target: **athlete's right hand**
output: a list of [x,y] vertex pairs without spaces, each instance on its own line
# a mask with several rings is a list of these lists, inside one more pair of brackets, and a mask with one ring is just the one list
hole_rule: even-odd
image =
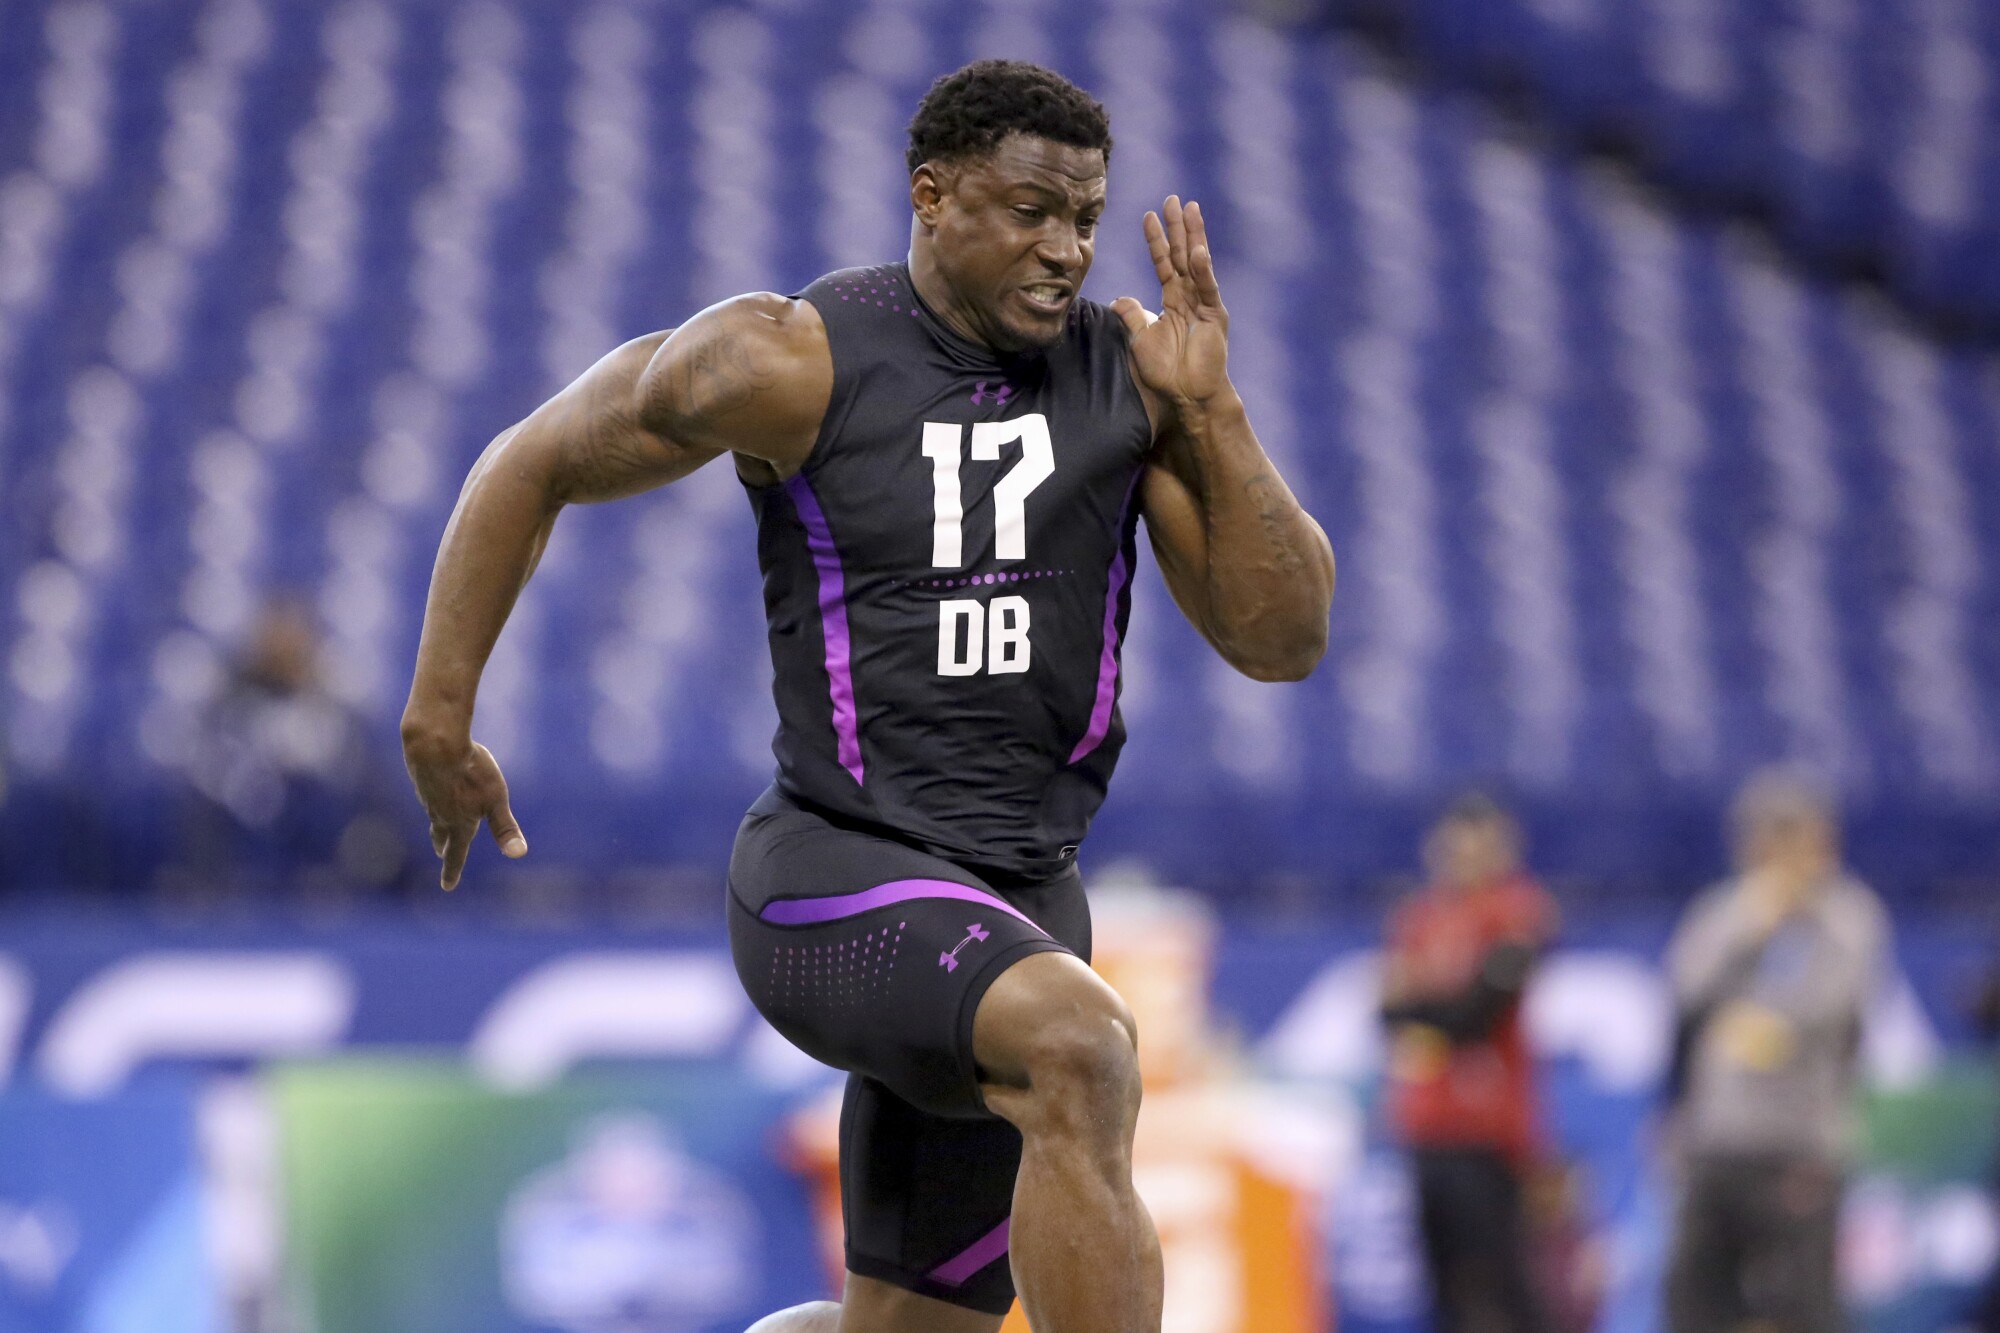
[[463,749],[441,751],[433,746],[405,741],[406,765],[429,817],[432,847],[442,861],[440,887],[449,892],[459,882],[471,845],[482,822],[486,822],[503,854],[515,860],[527,855],[527,842],[509,807],[507,783],[494,757],[483,745],[468,741]]

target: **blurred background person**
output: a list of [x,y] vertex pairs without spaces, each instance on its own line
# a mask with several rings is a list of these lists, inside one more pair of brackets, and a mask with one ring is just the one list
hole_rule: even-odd
[[320,630],[302,603],[279,596],[262,608],[224,686],[202,716],[182,759],[187,786],[172,860],[161,876],[163,890],[180,905],[286,890],[326,899],[378,892],[400,882],[411,860],[406,824],[390,801],[401,794],[401,775],[386,767],[384,749],[355,710],[331,694],[322,680]]
[[1381,1013],[1389,1032],[1390,1111],[1396,1131],[1411,1150],[1419,1199],[1419,1220],[1439,1333],[1528,1333],[1549,1327],[1533,1279],[1525,1197],[1529,1174],[1538,1156],[1535,1074],[1521,1019],[1522,996],[1538,958],[1556,931],[1556,904],[1523,867],[1521,831],[1513,816],[1489,796],[1475,793],[1457,799],[1430,831],[1423,850],[1430,883],[1396,908],[1390,924]]
[[1679,1193],[1667,1294],[1670,1333],[1718,1333],[1751,1328],[1779,1333],[1817,1333],[1845,1328],[1836,1274],[1838,1223],[1848,1161],[1854,1148],[1858,1060],[1863,1013],[1873,996],[1889,945],[1889,921],[1877,897],[1842,867],[1836,813],[1827,797],[1795,775],[1770,770],[1751,779],[1736,800],[1732,821],[1739,872],[1695,901],[1671,943],[1669,969],[1677,1006],[1675,1057],[1669,1081]]

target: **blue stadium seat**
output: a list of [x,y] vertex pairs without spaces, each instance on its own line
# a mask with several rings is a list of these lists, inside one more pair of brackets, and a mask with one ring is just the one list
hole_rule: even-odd
[[[1093,295],[1149,294],[1136,217],[1169,188],[1209,201],[1237,330],[1233,361],[1268,445],[1331,533],[1343,571],[1329,661],[1302,687],[1254,686],[1215,663],[1146,573],[1125,658],[1130,757],[1103,820],[1097,855],[1147,855],[1202,887],[1247,896],[1300,875],[1332,892],[1407,867],[1417,820],[1459,783],[1500,783],[1525,804],[1550,871],[1629,891],[1681,892],[1716,863],[1712,816],[1749,768],[1779,759],[1817,766],[1860,812],[1863,868],[1903,892],[1961,873],[1999,836],[2000,370],[1985,347],[1928,339],[1883,300],[1834,285],[1727,222],[1685,213],[1635,179],[1519,134],[1473,96],[1389,70],[1368,47],[1326,32],[1277,32],[1194,0],[757,6],[629,0],[207,0],[187,7],[25,0],[0,10],[0,721],[8,781],[0,880],[143,885],[172,854],[177,753],[266,597],[304,596],[326,626],[329,685],[366,719],[387,774],[432,555],[459,481],[483,444],[607,348],[740,289],[796,290],[824,268],[903,250],[899,125],[931,75],[975,54],[1041,54],[1107,97],[1119,143]],[[1565,126],[1635,135],[1671,183],[1770,202],[1787,241],[1813,253],[1881,252],[1898,294],[1921,309],[2000,319],[2000,21],[1974,0],[1886,8],[1839,0],[1739,6],[1712,0],[1409,0],[1413,33],[1443,71],[1528,81]],[[720,466],[657,496],[568,515],[490,668],[477,729],[507,764],[538,858],[596,879],[681,863],[719,867],[739,812],[768,778],[771,718],[749,510]]]

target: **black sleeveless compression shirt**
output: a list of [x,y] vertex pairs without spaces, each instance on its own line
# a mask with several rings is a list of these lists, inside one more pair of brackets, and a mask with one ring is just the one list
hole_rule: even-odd
[[833,272],[804,291],[825,322],[835,378],[821,432],[801,472],[786,483],[752,487],[780,725],[774,742],[779,792],[811,810],[873,828],[950,860],[1034,879],[1066,869],[1103,797],[1125,735],[1118,711],[1119,659],[1134,566],[1138,478],[1152,438],[1145,407],[1127,367],[1128,334],[1108,308],[1077,298],[1061,342],[1042,352],[1006,357],[957,334],[918,299],[905,264]]

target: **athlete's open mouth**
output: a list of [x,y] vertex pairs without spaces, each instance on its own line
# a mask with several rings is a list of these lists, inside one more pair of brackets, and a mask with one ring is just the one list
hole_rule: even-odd
[[1030,284],[1020,290],[1029,306],[1046,313],[1054,314],[1063,312],[1071,298],[1072,290],[1067,284],[1053,283]]

